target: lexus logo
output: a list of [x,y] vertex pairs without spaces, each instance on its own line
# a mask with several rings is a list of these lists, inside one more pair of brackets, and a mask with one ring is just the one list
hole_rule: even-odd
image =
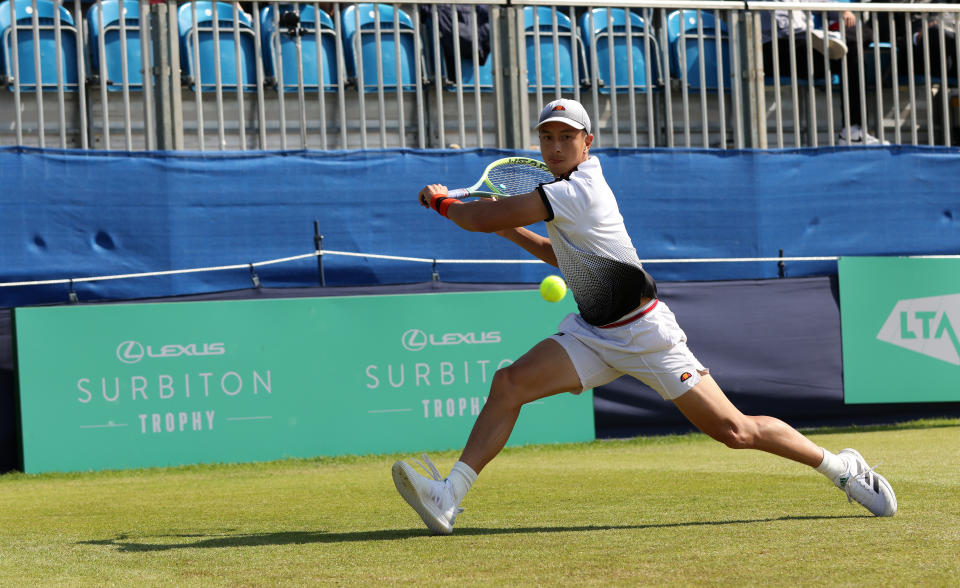
[[162,345],[158,348],[150,345],[144,345],[136,341],[129,340],[121,343],[116,350],[117,357],[120,361],[130,364],[136,363],[148,357],[156,359],[165,358],[174,358],[184,356],[192,357],[222,355],[226,353],[225,343],[221,342],[198,344],[194,343],[182,344],[168,344]]
[[120,361],[130,364],[139,362],[145,355],[145,351],[143,346],[141,343],[134,341],[124,341],[117,347],[116,354]]
[[434,334],[428,335],[423,331],[418,329],[410,329],[403,334],[401,340],[403,347],[409,351],[419,351],[428,346],[446,346],[464,344],[483,344],[500,343],[502,339],[500,331],[493,331],[477,333],[473,332],[461,333],[455,332],[445,333],[439,336]]
[[416,329],[412,329],[405,332],[402,336],[402,344],[404,348],[410,351],[418,351],[423,349],[427,344],[427,335],[422,330]]

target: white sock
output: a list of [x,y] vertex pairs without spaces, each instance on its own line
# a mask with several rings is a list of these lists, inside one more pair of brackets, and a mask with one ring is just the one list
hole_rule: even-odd
[[847,470],[847,463],[841,458],[825,449],[821,448],[823,451],[823,459],[820,465],[814,469],[826,476],[832,482],[836,484],[836,480]]
[[457,504],[459,504],[477,478],[477,474],[472,468],[462,461],[458,461],[453,467],[450,473],[446,479],[450,484]]

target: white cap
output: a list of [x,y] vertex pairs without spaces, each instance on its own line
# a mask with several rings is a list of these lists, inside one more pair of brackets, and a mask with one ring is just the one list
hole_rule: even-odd
[[579,102],[568,99],[558,99],[547,104],[541,112],[537,126],[538,129],[546,123],[554,121],[561,122],[577,129],[585,130],[589,135],[591,132],[591,126],[590,119],[585,109]]

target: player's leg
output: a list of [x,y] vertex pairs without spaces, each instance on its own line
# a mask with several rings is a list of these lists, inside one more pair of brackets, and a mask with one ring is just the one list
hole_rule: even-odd
[[553,339],[544,339],[512,364],[495,372],[487,400],[474,425],[460,459],[477,474],[502,450],[512,431],[523,405],[538,399],[566,392],[580,392],[582,388],[578,373],[563,347]]
[[659,392],[664,399],[669,400],[701,431],[732,448],[758,449],[808,465],[822,473],[847,493],[848,498],[855,500],[877,515],[890,516],[896,511],[896,499],[892,489],[883,477],[874,473],[857,451],[846,449],[835,455],[818,446],[786,423],[773,417],[745,415],[733,405],[713,378],[686,345],[686,337],[669,308],[662,303],[628,328],[630,333],[620,333],[617,337],[630,343],[620,356],[608,357],[608,363],[623,372],[633,375]]
[[425,469],[431,474],[431,478],[420,475],[407,462],[399,461],[393,465],[393,478],[398,491],[432,531],[439,534],[450,534],[463,497],[476,479],[479,471],[502,450],[512,431],[523,405],[534,400],[564,392],[578,392],[583,390],[578,372],[563,345],[552,339],[546,339],[535,346],[511,365],[500,369],[494,375],[487,400],[471,432],[460,460],[456,463],[445,480],[425,455]]
[[748,448],[766,451],[815,468],[823,461],[823,450],[786,423],[773,417],[745,415],[734,406],[709,374],[702,374],[700,382],[673,401],[679,410],[702,432],[732,448]]
[[825,476],[846,493],[848,500],[855,500],[877,516],[892,516],[897,511],[897,501],[892,488],[884,477],[874,472],[856,450],[844,449],[835,455],[815,444],[787,423],[773,417],[744,415],[729,400],[709,374],[701,374],[700,382],[673,400],[678,409],[700,430],[731,448],[761,450],[799,462],[814,468]]

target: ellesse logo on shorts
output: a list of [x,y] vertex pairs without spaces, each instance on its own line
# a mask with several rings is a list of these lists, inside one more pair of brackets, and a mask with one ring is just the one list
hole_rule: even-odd
[[681,374],[680,379],[681,382],[685,382],[693,376],[690,372],[685,372]]

